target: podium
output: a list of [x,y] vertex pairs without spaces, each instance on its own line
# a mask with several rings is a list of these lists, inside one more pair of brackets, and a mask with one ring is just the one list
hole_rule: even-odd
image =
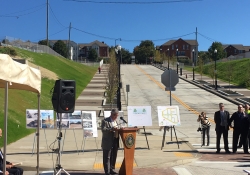
[[121,167],[119,171],[119,175],[132,175],[133,173],[134,154],[135,148],[136,134],[136,130],[137,132],[138,128],[121,128],[123,129],[119,129],[118,131],[122,139],[122,140],[124,147],[124,158]]

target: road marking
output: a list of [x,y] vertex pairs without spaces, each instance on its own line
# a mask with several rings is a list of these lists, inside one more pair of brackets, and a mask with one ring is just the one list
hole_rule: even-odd
[[[197,115],[201,114],[199,112],[189,106],[181,100],[176,96],[173,94],[171,94],[172,98],[173,98],[185,108],[195,114]],[[137,65],[135,65],[138,69],[150,79],[155,83],[162,89],[165,91],[165,88],[162,84],[163,83],[161,83],[156,80],[141,68]],[[214,120],[210,119],[208,120],[213,123],[214,123]],[[170,93],[171,92],[167,91],[166,92],[170,95]]]
[[173,169],[175,170],[178,175],[193,175],[185,168],[180,168],[174,167]]
[[[102,169],[103,167],[103,163],[96,163],[93,165],[93,169]],[[115,166],[115,168],[120,168],[122,164],[120,163],[116,163]],[[136,167],[137,166],[135,162],[133,163],[133,167]]]
[[174,152],[174,155],[177,157],[192,157],[194,156],[190,153],[176,152]]
[[246,162],[235,162],[221,161],[197,161],[194,163],[206,164],[210,163],[211,165],[211,163],[216,164],[229,164],[227,163],[236,164],[248,163]]

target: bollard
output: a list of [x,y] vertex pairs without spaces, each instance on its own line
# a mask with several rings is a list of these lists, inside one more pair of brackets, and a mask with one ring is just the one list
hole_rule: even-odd
[[180,74],[182,77],[182,68],[180,68]]
[[186,75],[186,80],[187,78],[187,73]]

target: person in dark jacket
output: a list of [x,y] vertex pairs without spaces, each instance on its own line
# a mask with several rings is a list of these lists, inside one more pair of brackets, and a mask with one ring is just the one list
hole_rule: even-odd
[[224,105],[223,103],[219,103],[219,111],[215,112],[214,116],[214,120],[216,125],[215,127],[216,135],[216,146],[217,150],[216,153],[220,153],[220,139],[222,134],[223,134],[224,146],[225,152],[228,153],[232,153],[229,150],[228,143],[228,139],[229,121],[229,117],[230,115],[228,111],[224,110]]
[[[237,145],[239,141],[239,136],[240,136],[242,132],[244,127],[247,127],[242,123],[246,120],[244,118],[245,114],[244,113],[244,109],[242,105],[238,105],[238,111],[237,111],[234,113],[233,114],[229,120],[229,123],[230,127],[234,128],[233,135],[233,153],[236,153],[237,149]],[[233,123],[231,122],[234,122],[234,126],[230,125]],[[243,148],[244,146],[245,145],[247,145],[243,143]],[[242,140],[244,143],[244,138]],[[245,147],[244,150],[246,150]],[[247,153],[246,151],[245,153]]]
[[116,174],[118,174],[113,170],[115,170],[115,166],[116,162],[117,154],[119,146],[119,137],[118,133],[119,125],[117,121],[117,118],[119,114],[119,110],[117,109],[112,109],[111,112],[111,116],[102,120],[101,128],[102,132],[102,141],[101,146],[103,150],[103,165],[105,173],[105,175]]

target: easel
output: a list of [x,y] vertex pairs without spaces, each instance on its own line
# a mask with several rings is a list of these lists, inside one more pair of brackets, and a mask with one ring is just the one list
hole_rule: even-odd
[[145,136],[148,148],[148,150],[150,150],[148,142],[147,135],[145,130],[145,126],[143,126]]
[[[76,139],[74,127],[73,130],[76,146],[77,148],[77,152],[79,156],[79,153]],[[63,153],[63,148],[66,135],[66,129],[65,129],[63,142],[62,151]]]
[[[171,87],[171,69],[169,69],[169,85],[168,89],[169,87],[170,99],[170,107],[172,104],[171,91],[172,89],[170,88],[172,88],[176,89],[173,87]],[[175,129],[174,125],[169,127],[171,127],[171,142],[172,140],[172,127],[174,130],[176,139],[178,147],[179,150],[179,144]],[[165,140],[166,130],[167,126],[164,126],[164,130],[162,144],[161,151],[164,146]]]
[[[84,152],[85,145],[86,141],[85,143],[87,136],[84,135],[84,127],[83,129],[83,138],[81,147],[83,154]],[[93,138],[95,138],[96,146],[96,150],[98,154],[98,146],[97,142],[96,137]]]
[[[37,135],[37,133],[35,133],[33,142],[32,155],[30,156],[33,156],[34,152],[36,139]],[[44,128],[44,133],[47,147],[48,153],[49,156],[49,150],[47,141],[45,129]]]

